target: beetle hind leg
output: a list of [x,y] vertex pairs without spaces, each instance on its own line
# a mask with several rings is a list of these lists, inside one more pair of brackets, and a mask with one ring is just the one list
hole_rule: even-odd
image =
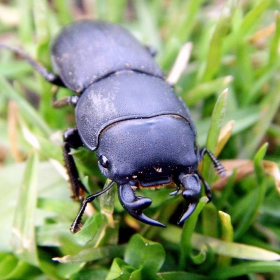
[[151,199],[144,197],[136,196],[134,191],[132,187],[135,185],[127,183],[129,184],[119,185],[118,189],[119,199],[121,204],[128,213],[135,218],[144,223],[149,224],[154,226],[165,227],[165,225],[159,222],[148,217],[142,213],[143,210],[151,205],[152,201]]
[[60,77],[51,72],[50,72],[42,65],[37,61],[31,57],[31,56],[21,49],[16,47],[7,45],[3,43],[0,43],[0,48],[8,49],[21,57],[28,63],[50,83],[54,84],[55,85],[65,87],[65,85],[61,79],[60,78]]

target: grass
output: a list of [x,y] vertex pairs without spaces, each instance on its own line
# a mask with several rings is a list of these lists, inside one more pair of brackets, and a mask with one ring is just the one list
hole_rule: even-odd
[[[83,10],[73,5],[71,1],[30,1],[5,1],[0,6],[0,41],[21,47],[51,70],[49,47],[51,40],[63,26],[82,17],[107,20],[121,24],[135,35],[140,41],[157,49],[156,59],[166,74],[170,72],[177,55],[185,43],[189,41],[190,59],[175,87],[176,92],[184,99],[189,108],[197,128],[197,140],[200,147],[205,146],[218,156],[227,169],[227,178],[218,179],[206,156],[200,170],[213,189],[213,201],[209,204],[203,196],[194,214],[180,227],[175,224],[184,206],[181,196],[169,197],[170,189],[142,191],[143,195],[153,199],[153,205],[144,213],[166,224],[166,229],[148,226],[136,221],[123,210],[117,199],[115,187],[95,201],[84,219],[84,225],[81,231],[74,235],[69,232],[70,225],[79,207],[78,203],[71,200],[61,154],[62,134],[65,129],[75,125],[72,107],[56,110],[51,107],[52,87],[46,82],[25,62],[6,50],[0,51],[0,176],[1,180],[0,213],[1,220],[0,243],[0,279],[197,279],[279,279],[280,275],[280,211],[279,202],[280,124],[279,120],[280,86],[279,72],[280,68],[279,48],[280,24],[277,1],[260,0],[233,1],[203,1],[199,0],[149,1],[140,0],[130,1],[88,1]],[[83,180],[92,193],[100,190],[100,182],[106,183],[98,171],[95,156],[83,149],[74,152]],[[58,89],[58,96],[72,95],[68,90]]]

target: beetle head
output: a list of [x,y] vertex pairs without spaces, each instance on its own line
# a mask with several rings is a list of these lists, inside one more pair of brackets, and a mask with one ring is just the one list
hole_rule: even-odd
[[99,137],[99,145],[97,149],[97,155],[99,159],[99,167],[102,173],[107,177],[118,183],[123,184],[127,181],[137,179],[145,187],[169,183],[173,174],[181,172],[190,172],[197,169],[198,159],[195,144],[195,137],[189,124],[183,119],[176,116],[166,115],[156,117],[143,119],[133,119],[117,122],[102,131]]

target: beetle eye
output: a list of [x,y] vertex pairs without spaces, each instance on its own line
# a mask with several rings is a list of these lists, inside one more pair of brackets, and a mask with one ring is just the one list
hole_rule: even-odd
[[105,168],[108,168],[109,164],[109,160],[103,155],[102,155],[99,157],[99,161],[101,165]]

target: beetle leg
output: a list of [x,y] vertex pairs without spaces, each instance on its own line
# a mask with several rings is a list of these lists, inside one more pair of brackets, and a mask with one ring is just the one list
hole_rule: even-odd
[[201,175],[197,172],[197,174],[202,182],[203,182],[205,193],[208,199],[208,201],[209,203],[212,199],[212,193],[211,189],[209,185]]
[[187,204],[187,208],[186,210],[181,217],[178,223],[179,224],[181,224],[192,214],[196,207],[198,203],[201,191],[201,187],[200,180],[199,176],[196,174],[190,174],[184,175],[186,174],[181,174],[179,178],[180,178],[181,183],[183,186],[184,190],[182,194]]
[[15,53],[19,55],[21,57],[27,62],[39,73],[49,82],[55,85],[65,87],[64,83],[63,82],[60,78],[60,77],[51,72],[50,72],[42,65],[28,54],[21,49],[16,47],[7,45],[3,43],[0,43],[0,48],[4,48],[10,50]]
[[156,48],[155,48],[152,46],[148,45],[144,45],[145,49],[149,52],[152,57],[155,57],[157,55],[157,51]]
[[72,196],[74,199],[82,201],[84,197],[84,193],[86,190],[85,186],[84,186],[79,177],[78,171],[73,157],[71,154],[71,148],[77,149],[79,147],[83,145],[77,130],[76,128],[70,128],[65,131],[63,137],[64,137],[63,150],[63,155],[67,172],[68,174],[72,192]]
[[169,194],[170,196],[174,196],[177,195],[180,190],[180,187],[178,186],[177,185],[175,191],[173,191],[170,193]]
[[179,180],[175,178],[173,178],[176,188],[174,192],[173,190],[169,195],[172,196],[174,196],[178,194],[180,190],[180,184],[181,184]]
[[81,220],[87,205],[87,204],[91,202],[99,196],[106,192],[113,186],[115,182],[113,180],[108,186],[99,192],[88,196],[83,202],[79,211],[77,215],[70,228],[71,233],[75,233],[79,231],[81,227]]
[[74,107],[75,107],[78,101],[79,97],[75,95],[73,96],[68,96],[61,98],[57,100],[56,98],[56,94],[53,95],[52,106],[55,108],[61,108],[66,106],[71,105]]
[[154,226],[165,227],[165,225],[159,222],[148,217],[142,213],[142,210],[146,208],[151,205],[152,201],[151,199],[143,197],[137,196],[136,196],[134,191],[132,187],[135,185],[133,182],[129,182],[131,183],[120,185],[118,187],[118,191],[120,203],[129,214],[140,221]]

